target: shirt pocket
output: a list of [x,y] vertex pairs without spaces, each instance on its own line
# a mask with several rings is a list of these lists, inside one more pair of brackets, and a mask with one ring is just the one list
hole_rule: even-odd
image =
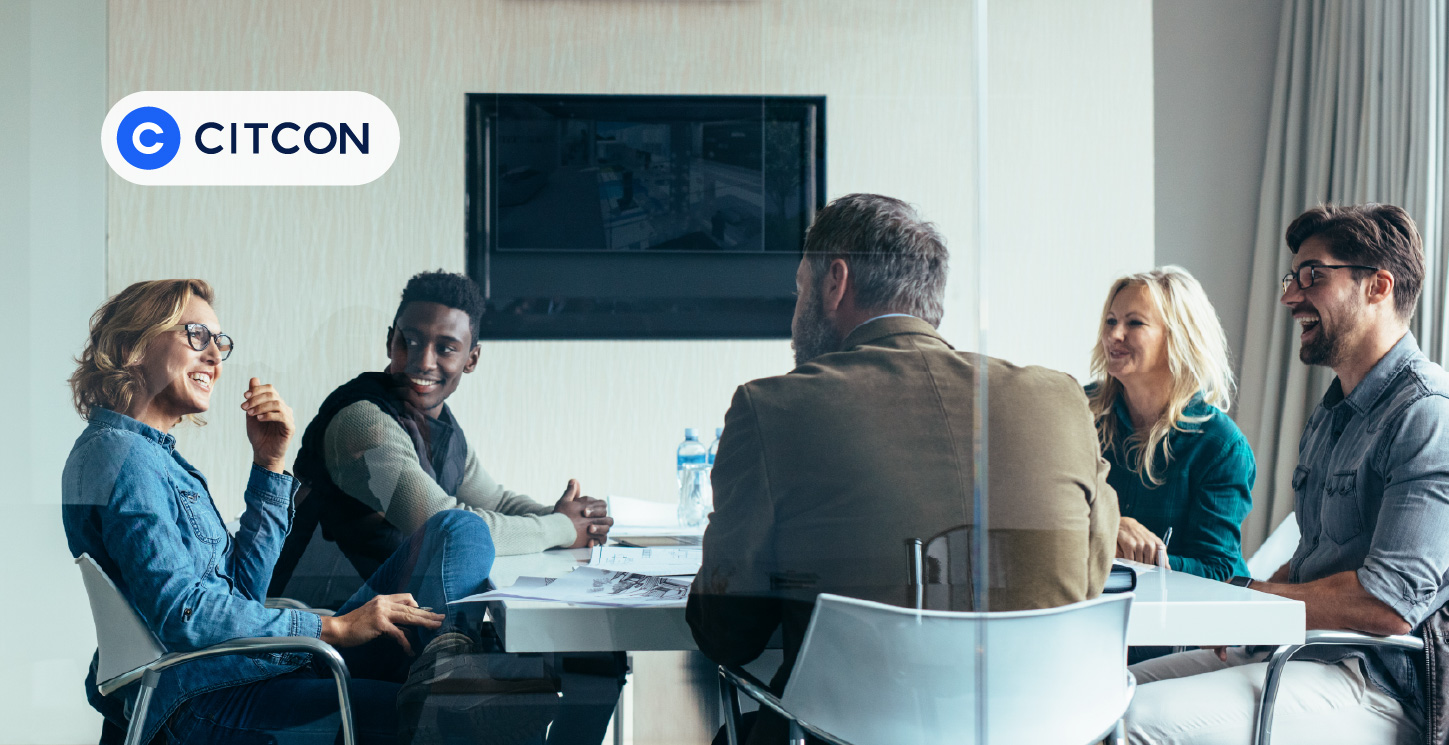
[[1363,523],[1361,505],[1357,487],[1357,470],[1336,472],[1325,479],[1322,518],[1323,531],[1334,543],[1345,544],[1357,537],[1363,530]]
[[218,544],[225,531],[215,516],[208,496],[184,489],[177,489],[178,497],[196,538],[204,543],[211,544]]

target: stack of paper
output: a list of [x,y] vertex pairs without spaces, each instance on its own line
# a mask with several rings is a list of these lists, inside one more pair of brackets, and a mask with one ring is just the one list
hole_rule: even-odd
[[632,572],[638,574],[657,576],[685,576],[698,574],[702,561],[702,547],[654,547],[644,548],[613,546],[596,546],[592,550],[588,566],[601,569]]
[[691,578],[659,577],[627,572],[608,571],[589,567],[582,567],[558,579],[548,578],[521,577],[510,587],[470,596],[454,602],[477,602],[509,598],[619,607],[634,607],[683,605],[687,600]]

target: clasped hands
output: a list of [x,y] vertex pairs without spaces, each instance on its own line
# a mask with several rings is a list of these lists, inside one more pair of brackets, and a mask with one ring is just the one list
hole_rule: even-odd
[[568,548],[582,548],[605,544],[607,540],[607,534],[615,520],[607,515],[607,505],[605,501],[582,495],[578,480],[570,479],[563,494],[557,502],[554,509],[555,513],[567,515],[573,523],[576,531],[576,540]]

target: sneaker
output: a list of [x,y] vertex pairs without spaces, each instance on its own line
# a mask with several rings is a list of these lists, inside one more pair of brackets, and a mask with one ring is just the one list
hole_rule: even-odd
[[545,672],[541,656],[481,651],[478,643],[464,633],[443,633],[430,642],[412,665],[398,696],[400,740],[404,745],[440,745],[444,743],[485,743],[489,745],[525,745],[542,742],[557,709],[559,684]]

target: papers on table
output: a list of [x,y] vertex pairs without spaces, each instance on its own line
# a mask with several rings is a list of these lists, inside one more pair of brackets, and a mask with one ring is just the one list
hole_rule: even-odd
[[1158,570],[1157,566],[1124,559],[1113,559],[1115,565],[1127,567],[1131,569],[1140,577],[1141,575],[1154,572]]
[[687,600],[691,577],[661,577],[587,567],[582,567],[562,577],[556,578],[521,577],[510,587],[474,595],[453,602],[478,602],[508,598],[559,602],[616,607],[638,607],[683,606]]
[[702,547],[652,547],[644,548],[613,546],[596,546],[592,550],[588,567],[657,576],[697,575],[702,562]]

